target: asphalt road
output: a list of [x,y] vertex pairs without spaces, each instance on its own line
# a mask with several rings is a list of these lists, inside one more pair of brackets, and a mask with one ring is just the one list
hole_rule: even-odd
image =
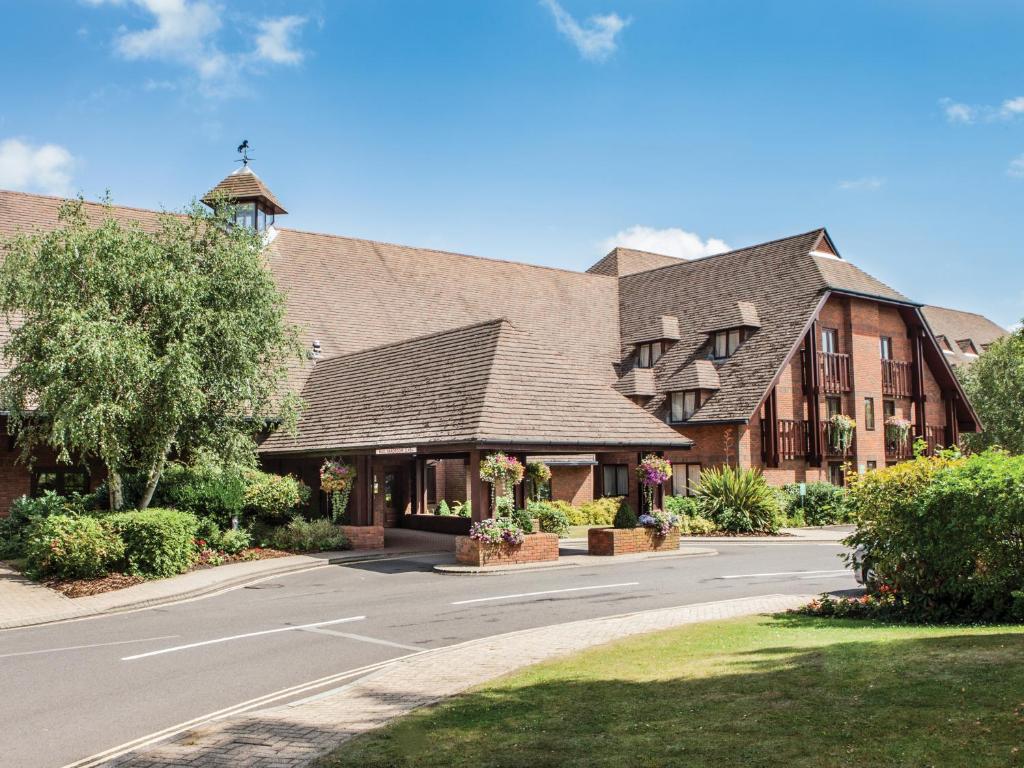
[[[659,558],[618,564],[485,576],[440,575],[430,569],[451,555],[420,555],[349,565],[329,566],[281,576],[206,598],[124,614],[0,632],[0,766],[7,768],[55,768],[162,729],[287,688],[425,649],[515,630],[634,611],[764,594],[811,593],[857,587],[851,573],[843,571],[839,545],[822,543],[746,543],[708,545],[720,553],[715,557]],[[297,699],[317,691],[312,688],[293,694]],[[341,684],[335,680],[320,687],[325,690]]]

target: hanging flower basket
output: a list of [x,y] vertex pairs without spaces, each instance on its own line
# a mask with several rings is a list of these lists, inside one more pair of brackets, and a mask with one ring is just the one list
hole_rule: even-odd
[[850,417],[843,414],[836,414],[828,419],[829,431],[829,441],[832,448],[844,455],[848,452],[852,444],[856,424],[855,420]]
[[540,501],[542,494],[542,490],[546,488],[550,482],[552,475],[551,469],[546,464],[539,462],[528,462],[526,466],[526,475],[532,485],[535,500]]
[[666,482],[671,476],[672,470],[670,462],[663,458],[653,455],[647,455],[638,465],[636,471],[642,487],[647,510],[652,512],[654,508],[655,489]]
[[[491,493],[492,507],[500,513],[510,514],[514,510],[513,489],[524,479],[525,471],[523,464],[514,457],[509,456],[502,452],[497,452],[487,456],[481,461],[480,474],[481,479],[491,484]],[[498,485],[502,486],[502,502],[499,506],[496,497],[496,489]]]
[[337,522],[344,519],[356,474],[355,466],[337,459],[326,459],[321,467],[320,474],[320,481],[321,489],[325,492],[331,494],[333,520]]
[[891,446],[905,445],[909,437],[911,429],[911,421],[895,416],[890,416],[884,421],[886,442]]

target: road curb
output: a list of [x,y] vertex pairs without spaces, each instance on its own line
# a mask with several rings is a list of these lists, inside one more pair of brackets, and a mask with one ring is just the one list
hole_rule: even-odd
[[338,556],[314,562],[293,563],[285,566],[225,579],[216,583],[173,594],[137,600],[122,605],[93,609],[83,608],[81,613],[56,616],[42,616],[0,623],[0,631],[62,623],[101,616],[119,614],[211,596],[217,593],[243,587],[248,584],[283,575],[335,565],[352,565],[418,554],[423,555],[447,554],[442,550],[434,551],[411,550],[352,557]]
[[478,566],[451,564],[434,565],[433,571],[447,575],[478,576],[489,576],[516,573],[610,565],[620,565],[624,563],[644,561],[654,559],[718,556],[718,552],[714,549],[682,548],[678,551],[639,553],[631,555],[607,556],[592,556],[584,554],[561,557],[558,561],[490,566]]

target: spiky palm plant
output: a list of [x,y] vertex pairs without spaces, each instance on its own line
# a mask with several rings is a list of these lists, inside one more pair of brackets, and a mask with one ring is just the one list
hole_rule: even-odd
[[697,496],[703,515],[715,522],[719,529],[735,533],[774,533],[778,530],[781,513],[774,493],[761,472],[756,469],[744,469],[725,466],[720,468],[710,468],[702,471]]

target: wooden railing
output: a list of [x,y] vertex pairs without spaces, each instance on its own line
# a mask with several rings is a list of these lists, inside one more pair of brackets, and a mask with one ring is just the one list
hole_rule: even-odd
[[782,460],[789,460],[805,456],[808,454],[806,420],[778,419],[779,449],[779,455]]
[[937,449],[945,447],[946,437],[946,431],[944,426],[926,426],[924,438],[928,446],[927,451],[929,455],[934,455]]
[[819,352],[820,381],[822,391],[829,394],[841,393],[849,391],[851,387],[851,363],[849,354]]
[[886,436],[885,443],[885,450],[886,458],[891,460],[908,459],[913,457],[913,437],[909,435],[904,439],[891,439]]
[[912,396],[912,363],[892,360],[883,359],[881,363],[882,375],[882,390],[884,395],[899,396]]

